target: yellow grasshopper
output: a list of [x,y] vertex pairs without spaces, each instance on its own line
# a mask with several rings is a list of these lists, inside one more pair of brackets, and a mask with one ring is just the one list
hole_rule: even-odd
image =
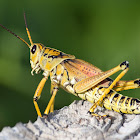
[[[42,43],[33,43],[30,33],[27,26],[26,19],[24,14],[26,29],[31,46],[24,40],[8,29],[2,25],[0,25],[2,27],[25,43],[29,47],[30,51],[30,61],[32,70],[31,73],[33,76],[34,72],[37,74],[43,70],[43,77],[36,90],[34,95],[33,100],[38,116],[42,117],[37,101],[40,98],[42,90],[49,76],[51,80],[51,93],[52,95],[47,107],[44,112],[44,116],[47,116],[49,112],[53,112],[54,108],[54,102],[59,86],[65,90],[70,93],[83,99],[83,100],[87,100],[93,104],[89,111],[93,116],[100,116],[94,113],[94,111],[97,106],[105,107],[106,109],[113,110],[120,113],[135,114],[140,114],[140,100],[125,96],[122,95],[116,92],[119,91],[138,88],[140,87],[140,79],[133,80],[127,81],[119,81],[125,75],[129,68],[129,62],[125,61],[113,68],[109,70],[104,72],[95,66],[84,61],[79,59],[76,59],[75,56],[67,54],[55,49],[49,47],[45,47]],[[121,70],[123,71],[114,80],[108,77]]]

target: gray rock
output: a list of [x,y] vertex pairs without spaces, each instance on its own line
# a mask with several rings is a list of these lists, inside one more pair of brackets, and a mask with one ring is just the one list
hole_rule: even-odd
[[50,113],[46,119],[38,117],[38,119],[33,123],[29,121],[27,124],[17,123],[13,128],[7,127],[3,128],[3,129],[0,133],[0,140],[54,140],[106,140],[122,140],[131,139],[140,140],[140,115],[127,115],[129,114],[122,115],[116,112],[107,110],[100,107],[98,107],[95,111],[98,115],[103,115],[107,114],[111,117],[99,118],[101,119],[94,117],[88,113],[87,113],[92,104],[86,101],[85,101],[82,106],[82,101],[74,101],[72,104],[59,110],[54,111],[54,113]]

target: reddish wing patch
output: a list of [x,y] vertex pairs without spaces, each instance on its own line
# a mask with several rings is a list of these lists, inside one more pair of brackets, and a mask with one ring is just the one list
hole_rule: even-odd
[[68,60],[67,63],[76,68],[83,73],[88,77],[92,77],[91,76],[97,75],[102,72],[101,70],[93,65],[90,64],[82,60],[78,59],[74,59],[72,60]]

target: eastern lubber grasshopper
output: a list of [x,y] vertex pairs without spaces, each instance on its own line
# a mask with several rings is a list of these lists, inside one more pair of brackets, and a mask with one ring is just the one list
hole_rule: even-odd
[[[40,98],[43,87],[49,76],[51,80],[51,92],[52,96],[44,113],[44,115],[48,115],[49,112],[53,112],[54,108],[54,101],[59,87],[60,87],[73,94],[85,100],[87,100],[93,104],[89,111],[91,113],[96,116],[99,116],[94,113],[94,109],[98,106],[102,106],[107,109],[122,113],[135,114],[140,114],[140,100],[121,95],[117,91],[139,88],[140,86],[140,79],[133,80],[127,81],[119,81],[125,75],[129,68],[129,64],[127,60],[123,62],[116,67],[109,70],[105,72],[102,71],[98,68],[91,64],[79,59],[76,59],[75,56],[67,54],[52,48],[46,47],[40,43],[33,43],[27,25],[25,15],[24,15],[27,34],[30,41],[31,45],[30,45],[24,40],[8,29],[2,25],[0,25],[2,27],[25,43],[29,47],[30,51],[30,61],[32,69],[31,74],[33,75],[34,71],[37,75],[42,69],[43,73],[43,78],[39,84],[34,95],[33,100],[38,116],[42,117],[37,101]],[[121,70],[122,71],[114,81],[108,77]]]

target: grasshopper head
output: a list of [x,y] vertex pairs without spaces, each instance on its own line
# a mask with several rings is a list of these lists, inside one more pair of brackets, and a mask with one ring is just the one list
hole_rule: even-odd
[[40,66],[39,61],[41,54],[42,48],[43,48],[41,44],[37,43],[33,43],[32,45],[31,43],[30,50],[30,62],[32,70],[31,72],[32,76],[34,71],[35,71],[37,75],[39,73],[41,69]]
[[[33,43],[33,41],[32,41],[30,33],[27,26],[25,14],[24,13],[24,17],[26,28],[27,34],[31,45],[30,45],[23,39],[8,29],[2,25],[0,23],[0,26],[18,38],[28,46],[30,50],[30,61],[32,70],[31,73],[33,75],[34,70],[37,75],[41,70],[41,69],[46,71],[45,72],[45,73],[50,72],[52,69],[63,61],[67,59],[75,59],[75,56],[70,55],[54,49],[48,48],[50,47],[45,47],[45,48],[44,52],[43,51],[44,45],[43,45],[39,43]],[[42,57],[41,55],[44,53],[45,54]]]
[[27,45],[30,49],[30,61],[32,69],[31,74],[33,75],[34,70],[36,73],[39,73],[41,69],[39,65],[39,58],[42,48],[43,48],[41,44],[37,43],[33,43],[33,41],[32,41],[30,33],[27,26],[25,14],[24,12],[24,17],[26,28],[26,29],[30,43],[32,44],[30,45],[23,39],[8,29],[2,25],[0,23],[0,26],[6,30],[10,33],[17,37],[19,39]]

